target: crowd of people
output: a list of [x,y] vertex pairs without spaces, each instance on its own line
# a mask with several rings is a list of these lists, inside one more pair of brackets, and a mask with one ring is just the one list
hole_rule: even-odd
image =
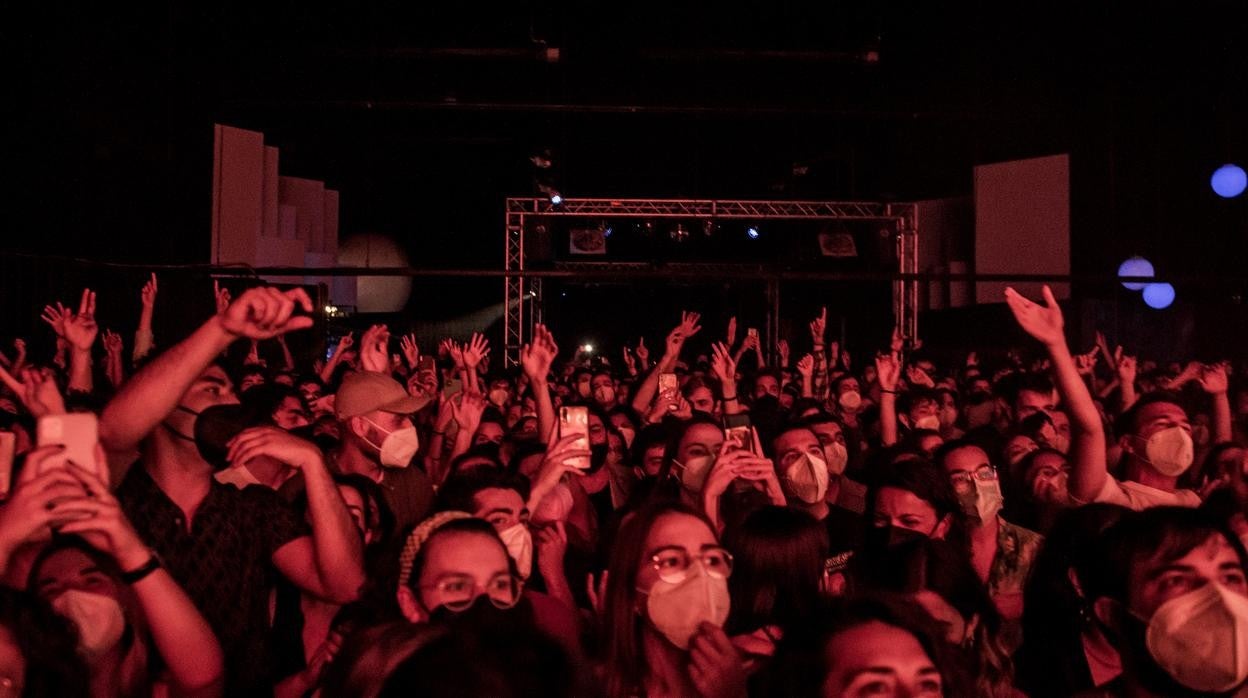
[[[58,351],[29,357],[23,342],[0,360],[0,486],[0,694],[28,696],[369,696],[1171,696],[1248,694],[1248,482],[1248,386],[1235,383],[1229,363],[1167,363],[1132,356],[1099,337],[1090,353],[1071,353],[1060,307],[1046,287],[1039,302],[1008,290],[1004,299],[1030,343],[1007,352],[928,347],[897,334],[872,357],[856,361],[829,338],[826,308],[802,333],[765,352],[756,332],[686,311],[654,352],[642,341],[606,357],[562,349],[541,324],[508,368],[481,334],[424,347],[377,324],[340,338],[325,361],[294,357],[284,336],[312,328],[312,304],[303,290],[257,286],[232,297],[217,287],[217,313],[178,342],[151,327],[159,289],[154,275],[140,293],[138,329],[127,354],[123,337],[97,326],[94,293],[43,309]],[[227,350],[251,343],[241,361]]]

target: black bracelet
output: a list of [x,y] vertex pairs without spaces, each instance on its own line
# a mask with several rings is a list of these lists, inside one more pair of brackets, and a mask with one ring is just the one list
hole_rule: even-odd
[[733,396],[729,397],[726,396],[722,398],[724,402],[732,401],[736,401],[738,399],[737,396]]
[[887,394],[891,394],[895,395],[900,393],[896,390],[891,390],[881,389],[881,393]]
[[120,575],[121,580],[128,585],[136,584],[163,566],[158,556],[153,552],[151,556],[143,565],[129,571],[123,571]]

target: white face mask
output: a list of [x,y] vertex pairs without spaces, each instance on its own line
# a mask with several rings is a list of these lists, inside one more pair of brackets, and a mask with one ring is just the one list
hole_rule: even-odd
[[848,391],[841,394],[838,399],[838,403],[841,408],[849,412],[857,411],[861,407],[862,401],[861,394],[857,391]]
[[239,489],[252,485],[264,485],[246,466],[235,466],[226,468],[214,474],[214,479],[222,484],[231,485]]
[[1192,464],[1194,457],[1193,440],[1189,433],[1181,427],[1175,426],[1155,432],[1146,440],[1142,459],[1164,476],[1171,477],[1182,475]]
[[509,395],[509,391],[504,388],[497,388],[489,391],[488,396],[489,401],[500,409],[504,408],[508,401]]
[[1158,608],[1148,622],[1146,637],[1147,648],[1154,659],[1175,681],[1194,690],[1220,693],[1233,689],[1248,679],[1248,597],[1229,590],[1214,581],[1202,587],[1167,601]]
[[381,445],[374,444],[366,438],[364,440],[379,451],[379,458],[381,465],[400,468],[406,468],[419,450],[419,441],[416,428],[411,426],[388,432],[371,420],[364,418],[363,419],[386,435]]
[[675,460],[672,464],[680,470],[680,480],[683,487],[693,493],[700,493],[710,472],[714,460],[708,456],[698,456],[687,459],[684,463]]
[[609,385],[604,385],[595,389],[593,393],[594,398],[599,404],[606,405],[614,405],[616,397],[614,387]]
[[999,513],[1003,506],[1003,496],[999,480],[975,481],[974,491],[959,494],[960,503],[967,516],[977,519],[980,523],[992,520]]
[[533,542],[531,533],[526,525],[519,523],[498,533],[506,547],[510,557],[515,561],[519,575],[526,580],[531,574],[533,554]]
[[677,583],[669,583],[660,579],[648,590],[647,614],[653,626],[674,645],[683,650],[687,649],[693,636],[704,621],[721,628],[728,616],[730,607],[730,596],[726,579],[713,577],[704,573],[700,561],[692,564],[685,579]]
[[926,415],[914,421],[914,428],[926,430],[939,431],[940,427],[940,420],[938,415]]
[[630,427],[625,426],[623,427],[619,427],[619,431],[624,441],[626,448],[631,448],[636,436],[636,431]]
[[846,469],[848,461],[848,453],[846,445],[838,442],[833,442],[824,447],[824,454],[827,461],[827,469],[830,475],[840,476]]
[[80,649],[89,657],[97,657],[111,650],[122,638],[126,625],[124,614],[120,605],[115,599],[104,595],[71,589],[52,600],[51,605],[57,613],[73,621],[78,628]]
[[791,493],[800,500],[808,504],[812,504],[822,501],[826,495],[829,481],[828,465],[820,457],[804,454],[785,468],[785,480]]

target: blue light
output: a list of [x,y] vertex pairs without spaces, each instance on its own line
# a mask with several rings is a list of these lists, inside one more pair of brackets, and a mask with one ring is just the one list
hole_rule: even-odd
[[1145,303],[1151,308],[1160,310],[1168,307],[1174,302],[1176,294],[1174,287],[1168,283],[1151,283],[1146,286],[1143,291],[1143,298]]
[[751,239],[757,239],[760,237],[760,233],[759,229],[755,226],[751,226],[747,228],[747,236]]
[[[1144,258],[1137,256],[1126,259],[1118,268],[1118,277],[1153,277],[1155,272],[1152,264]],[[1139,291],[1146,287],[1146,283],[1142,282],[1123,282],[1122,285],[1126,288],[1133,291]]]
[[554,205],[559,205],[563,203],[563,198],[559,193],[555,193],[550,196],[550,202]]
[[1231,198],[1236,197],[1243,193],[1248,186],[1248,175],[1240,166],[1232,164],[1225,164],[1217,169],[1211,177],[1210,184],[1215,193],[1224,198]]
[[604,238],[610,238],[614,231],[612,226],[606,226],[602,232]]

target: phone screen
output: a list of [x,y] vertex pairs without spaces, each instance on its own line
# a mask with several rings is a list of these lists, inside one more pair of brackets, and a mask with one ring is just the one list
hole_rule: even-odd
[[37,423],[37,446],[60,445],[65,447],[62,454],[46,459],[43,463],[44,470],[55,467],[65,467],[67,461],[91,470],[107,482],[107,472],[102,472],[95,458],[95,449],[98,442],[98,420],[93,413],[71,413],[60,415],[51,415],[40,418]]
[[[561,407],[559,414],[559,438],[575,435],[581,437],[573,443],[573,448],[589,451],[590,447],[588,435],[588,409],[584,407]],[[566,462],[580,469],[586,469],[590,467],[589,457],[579,456],[564,462]]]
[[726,427],[725,434],[724,448],[726,451],[737,450],[741,450],[753,452],[753,440],[751,430],[749,426]]

